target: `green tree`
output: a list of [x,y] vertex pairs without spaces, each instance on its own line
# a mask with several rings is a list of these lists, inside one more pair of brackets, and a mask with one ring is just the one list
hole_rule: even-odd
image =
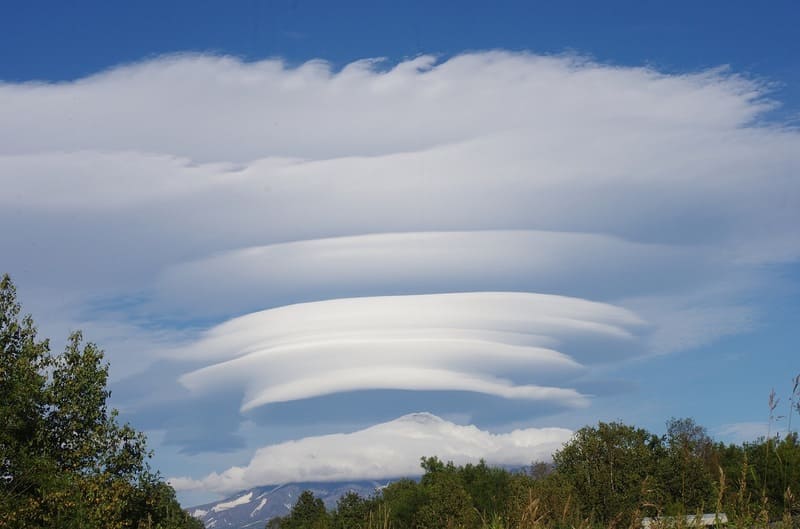
[[659,463],[665,452],[661,439],[645,430],[615,422],[609,423],[600,422],[596,428],[588,426],[578,430],[572,440],[553,455],[557,472],[569,482],[582,502],[586,515],[603,524],[622,519],[625,523],[639,508],[659,494]]
[[372,501],[362,497],[353,491],[349,491],[338,500],[336,510],[332,513],[331,524],[332,529],[357,529],[366,527],[369,520],[370,512],[374,506]]
[[110,393],[106,388],[109,366],[103,362],[103,352],[93,343],[82,344],[82,334],[76,331],[70,337],[64,352],[53,360],[53,373],[48,395],[49,410],[45,417],[45,425],[49,436],[48,445],[52,457],[64,471],[80,471],[104,472],[123,477],[133,477],[144,470],[144,461],[148,455],[144,436],[129,426],[117,424],[117,411],[108,412],[107,403]]
[[421,487],[425,494],[425,502],[421,505],[417,514],[416,525],[421,529],[460,529],[470,527],[475,523],[477,513],[473,505],[473,501],[466,489],[461,474],[452,462],[445,464],[433,456],[432,458],[422,458],[422,466],[425,472],[421,480]]
[[388,485],[383,490],[381,495],[382,501],[390,513],[390,518],[394,528],[410,528],[415,527],[417,515],[421,507],[427,500],[427,496],[420,484],[410,479],[402,479]]
[[4,427],[0,429],[0,528],[127,528],[170,529],[203,527],[181,509],[170,487],[149,471],[146,461],[148,455],[144,436],[129,425],[118,425],[116,410],[108,411],[107,400],[110,394],[107,388],[108,366],[103,360],[103,352],[92,343],[83,344],[80,332],[72,334],[63,354],[51,356],[48,340],[39,340],[31,315],[21,316],[21,307],[16,298],[16,289],[7,274],[0,281],[0,422]]
[[467,464],[459,469],[460,478],[466,491],[471,498],[475,509],[481,514],[482,518],[488,520],[505,514],[505,509],[509,499],[510,491],[510,474],[502,468],[491,467],[482,460],[477,465]]
[[302,492],[289,515],[280,520],[280,529],[326,529],[329,525],[329,516],[321,498],[316,498],[311,491],[306,490]]
[[667,466],[662,473],[667,493],[679,506],[680,514],[693,513],[711,504],[713,500],[714,482],[712,471],[717,469],[713,464],[712,450],[713,444],[705,428],[697,424],[690,418],[677,419],[673,417],[667,421],[667,432],[666,436],[668,456],[665,462]]
[[41,518],[40,506],[58,479],[55,475],[56,465],[44,455],[47,447],[44,424],[44,417],[47,410],[47,369],[52,365],[48,340],[39,340],[31,315],[21,316],[21,307],[16,299],[16,289],[7,274],[0,281],[0,422],[3,426],[0,430],[0,526],[6,519],[10,523],[23,518],[38,522]]
[[21,502],[35,493],[36,486],[46,475],[50,474],[49,462],[42,457],[44,444],[42,422],[46,406],[46,369],[50,366],[49,345],[46,340],[38,340],[36,328],[30,315],[20,317],[21,308],[16,299],[16,289],[8,276],[4,275],[0,282],[0,356],[0,454],[0,508],[0,512],[8,512],[11,502]]

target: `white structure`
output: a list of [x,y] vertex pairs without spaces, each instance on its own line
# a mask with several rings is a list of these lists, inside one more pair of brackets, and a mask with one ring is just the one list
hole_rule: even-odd
[[684,527],[694,529],[713,529],[716,527],[727,525],[728,521],[726,513],[708,513],[700,515],[686,515],[682,521],[680,517],[671,516],[661,517],[644,517],[641,524],[642,529],[674,529],[680,527]]

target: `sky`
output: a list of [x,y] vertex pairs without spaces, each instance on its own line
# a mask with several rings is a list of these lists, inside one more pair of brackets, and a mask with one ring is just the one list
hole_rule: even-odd
[[786,416],[791,380],[799,372],[800,284],[800,49],[794,31],[800,10],[794,2],[567,2],[556,3],[298,2],[3,2],[0,6],[0,187],[0,270],[12,274],[22,302],[58,351],[70,330],[78,329],[104,349],[111,366],[111,403],[126,421],[148,434],[154,461],[187,506],[266,483],[396,477],[419,472],[419,456],[519,466],[547,458],[579,427],[617,419],[662,433],[669,417],[692,417],[718,439],[738,443],[766,434],[769,390],[775,388]]

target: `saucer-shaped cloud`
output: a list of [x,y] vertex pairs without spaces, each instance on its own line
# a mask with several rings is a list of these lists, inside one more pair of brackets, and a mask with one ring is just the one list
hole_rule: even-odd
[[230,468],[220,473],[213,473],[201,479],[183,478],[170,478],[170,482],[178,491],[200,489],[222,493],[229,493],[260,485],[310,481],[331,481],[396,477],[411,477],[421,475],[420,458],[432,456],[459,464],[476,463],[482,459],[492,465],[523,466],[537,460],[546,460],[571,437],[572,431],[560,428],[527,428],[501,434],[494,434],[475,427],[458,425],[427,413],[415,413],[358,431],[310,437],[259,448],[246,466]]
[[582,371],[584,367],[571,356],[553,348],[588,340],[599,352],[603,343],[622,348],[629,346],[644,323],[631,312],[617,307],[568,297],[515,292],[481,292],[339,299],[281,307],[243,316],[215,327],[196,343],[172,354],[216,362],[180,377],[183,384],[194,391],[243,386],[246,390],[243,411],[261,405],[341,392],[372,389],[443,390],[471,391],[509,398],[552,401],[577,407],[586,403],[585,397],[571,388],[552,386]]
[[282,305],[323,299],[394,294],[421,294],[429,292],[510,291],[548,292],[599,299],[611,296],[621,298],[644,293],[660,293],[699,285],[714,279],[722,264],[712,252],[675,245],[638,243],[601,234],[518,230],[482,230],[478,231],[389,233],[305,240],[239,249],[170,267],[161,276],[158,286],[159,301],[180,310],[205,310],[209,314],[224,314],[242,307],[264,308],[266,304]]

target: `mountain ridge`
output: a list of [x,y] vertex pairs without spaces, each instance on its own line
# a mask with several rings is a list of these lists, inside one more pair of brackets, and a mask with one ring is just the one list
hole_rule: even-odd
[[288,514],[301,493],[306,490],[311,491],[316,497],[321,498],[328,509],[334,508],[340,497],[349,492],[354,492],[367,498],[399,477],[380,481],[370,480],[358,480],[331,482],[306,482],[265,485],[243,490],[219,501],[198,505],[186,509],[191,515],[203,522],[207,529],[240,529],[263,528],[270,519]]

